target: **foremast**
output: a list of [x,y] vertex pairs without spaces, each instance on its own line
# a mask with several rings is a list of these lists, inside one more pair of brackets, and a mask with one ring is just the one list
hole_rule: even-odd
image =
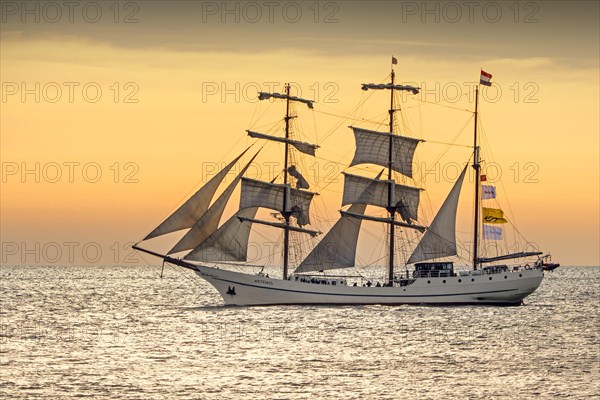
[[[245,172],[258,154],[256,153],[212,204],[211,200],[229,172],[245,153],[247,149],[223,169],[147,236],[142,240],[146,240],[184,229],[189,229],[171,250],[164,255],[142,249],[136,244],[134,248],[149,254],[161,256],[165,262],[174,262],[178,265],[193,268],[187,261],[213,262],[228,261],[247,261],[248,240],[252,224],[256,223],[273,227],[284,229],[284,279],[287,279],[289,258],[289,231],[305,233],[315,236],[321,232],[303,228],[304,225],[310,224],[309,209],[315,193],[300,189],[308,189],[308,183],[294,166],[290,165],[290,146],[303,153],[314,156],[318,146],[291,138],[290,120],[295,117],[290,112],[290,102],[301,102],[313,109],[313,101],[290,95],[290,85],[286,84],[285,94],[259,92],[259,100],[274,98],[286,100],[285,137],[274,136],[248,130],[248,135],[253,138],[263,139],[285,144],[284,183],[278,184],[244,177]],[[232,193],[239,182],[241,182],[241,192],[239,210],[219,228],[219,222]],[[254,219],[258,208],[266,208],[280,212],[284,220],[284,224]],[[170,257],[171,254],[179,253],[184,251],[189,251],[182,259]],[[297,180],[296,188],[291,188],[290,175]],[[289,222],[292,216],[296,219],[298,227]]]
[[[308,230],[290,225],[290,219],[292,215],[296,214],[299,225],[303,225],[308,222],[308,207],[314,193],[298,190],[309,186],[294,166],[290,166],[290,145],[294,146],[298,151],[315,156],[315,151],[318,146],[294,140],[290,137],[290,121],[297,116],[292,116],[290,106],[292,101],[299,102],[306,104],[309,108],[313,109],[313,101],[290,95],[290,83],[285,85],[285,94],[260,92],[258,97],[260,101],[272,98],[284,99],[286,101],[285,128],[285,135],[283,139],[279,137],[248,131],[248,134],[253,137],[284,143],[285,147],[284,152],[284,162],[282,196],[282,202],[280,212],[284,220],[284,224],[278,224],[270,223],[265,221],[253,220],[250,222],[256,222],[271,226],[280,228],[284,230],[283,248],[283,279],[287,281],[289,272],[289,257],[290,231],[308,233],[314,236],[320,232]],[[289,176],[291,173],[298,181],[297,188],[292,191]],[[292,197],[304,197],[306,200],[306,195],[310,196],[307,204],[305,200],[302,208],[296,200]],[[254,205],[265,207],[274,208],[260,201]],[[243,197],[240,204],[244,203]],[[305,219],[305,223],[300,222]],[[241,195],[244,196],[244,190]]]

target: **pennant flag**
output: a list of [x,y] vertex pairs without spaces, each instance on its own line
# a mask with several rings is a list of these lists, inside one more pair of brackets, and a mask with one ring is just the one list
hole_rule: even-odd
[[496,197],[496,188],[495,186],[487,185],[482,185],[482,200],[489,199],[495,199]]
[[392,64],[397,65],[397,63],[398,63],[396,58],[393,56],[392,57]]
[[484,239],[495,240],[502,240],[503,238],[503,231],[501,227],[485,225],[484,223],[483,228],[483,237]]
[[481,175],[480,178],[481,182],[487,181],[487,176],[485,175]]
[[493,224],[503,224],[509,222],[504,218],[504,214],[502,210],[498,209],[483,207],[483,221],[484,223]]
[[482,70],[481,69],[480,78],[480,84],[487,86],[491,86],[491,81],[492,75]]

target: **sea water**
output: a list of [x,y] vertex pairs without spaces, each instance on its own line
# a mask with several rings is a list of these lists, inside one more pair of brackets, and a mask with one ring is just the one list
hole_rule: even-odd
[[600,293],[600,267],[562,267],[546,274],[541,287],[518,307],[474,306],[310,306],[226,307],[215,290],[191,272],[174,267],[166,268],[162,279],[158,267],[125,266],[47,267],[4,266],[0,267],[0,399],[118,398],[123,399],[325,399],[553,398],[600,399],[599,319]]

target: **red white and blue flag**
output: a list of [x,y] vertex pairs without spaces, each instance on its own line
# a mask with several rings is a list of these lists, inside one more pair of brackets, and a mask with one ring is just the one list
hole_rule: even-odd
[[480,80],[480,84],[488,86],[491,86],[491,81],[492,75],[482,70],[481,69]]

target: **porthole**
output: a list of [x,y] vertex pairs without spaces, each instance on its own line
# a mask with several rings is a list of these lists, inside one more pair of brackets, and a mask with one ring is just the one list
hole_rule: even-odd
[[429,284],[432,282],[429,280],[426,282]]
[[492,277],[489,277],[489,280],[492,280]]
[[522,274],[519,274],[519,277],[522,277]]
[[473,283],[475,281],[473,277],[471,280]]
[[446,282],[446,280],[443,280],[444,285]]
[[458,279],[458,282],[461,283],[463,281],[460,279]]
[[507,279],[507,276],[504,276],[504,279]]

